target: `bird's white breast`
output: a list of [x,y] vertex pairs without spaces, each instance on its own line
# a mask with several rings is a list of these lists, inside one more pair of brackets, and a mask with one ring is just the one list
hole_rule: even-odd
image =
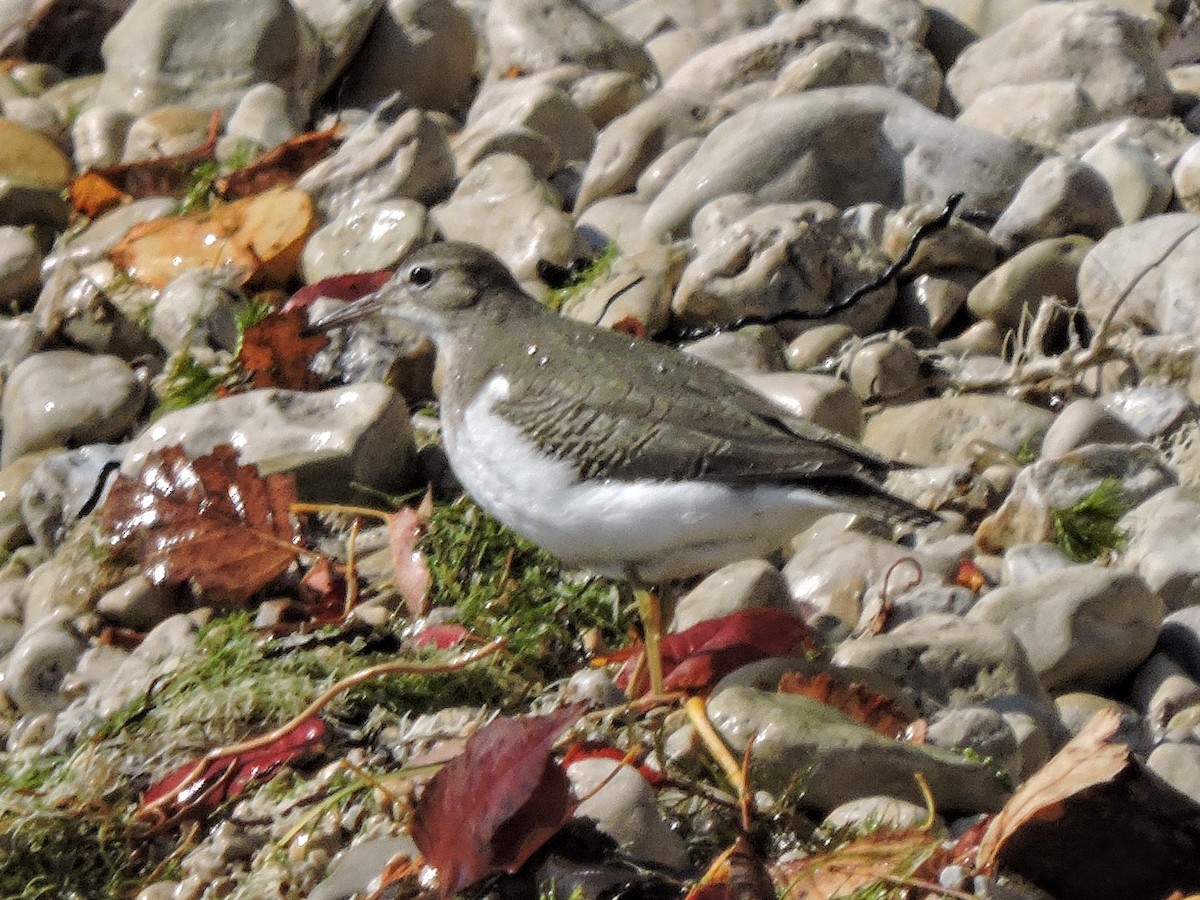
[[457,477],[475,500],[497,518],[565,562],[615,577],[632,576],[651,584],[704,572],[734,560],[770,552],[820,514],[843,507],[818,493],[791,486],[734,487],[717,482],[620,481],[609,479],[580,480],[570,463],[545,457],[513,426],[494,411],[495,403],[508,395],[509,382],[500,375],[490,380],[467,406],[459,424],[443,418],[447,454]]

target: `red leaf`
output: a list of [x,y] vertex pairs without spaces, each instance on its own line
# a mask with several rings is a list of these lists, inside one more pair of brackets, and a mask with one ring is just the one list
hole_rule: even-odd
[[262,477],[255,466],[238,464],[236,452],[228,445],[220,445],[204,456],[191,461],[177,445],[150,453],[136,477],[118,476],[102,508],[103,525],[113,542],[133,550],[145,576],[156,583],[177,583],[190,579],[210,598],[242,603],[283,572],[301,550],[289,507],[295,500],[294,479],[281,473]]
[[[615,747],[591,741],[573,742],[568,748],[561,764],[563,768],[567,769],[576,762],[591,759],[602,759],[620,762],[626,762],[629,754]],[[657,787],[665,783],[666,779],[662,773],[641,764],[635,764],[636,769],[652,787]]]
[[420,506],[416,508],[407,507],[387,516],[386,522],[396,588],[404,599],[409,612],[414,618],[428,613],[428,592],[432,580],[426,557],[419,545],[432,515],[432,492],[427,492]]
[[430,782],[415,807],[412,826],[413,837],[427,862],[437,870],[440,890],[445,898],[489,875],[501,871],[514,872],[562,826],[574,808],[565,774],[549,755],[558,736],[578,719],[585,707],[578,704],[541,717],[497,718],[469,738],[462,754],[443,767]]
[[278,186],[285,186],[293,183],[306,171],[327,156],[341,139],[345,131],[345,126],[340,124],[328,130],[301,134],[277,146],[249,165],[218,179],[215,185],[217,192],[223,199],[234,200],[257,194]]
[[144,794],[138,812],[138,817],[164,824],[186,818],[203,818],[210,814],[225,800],[241,795],[251,783],[264,780],[282,766],[306,752],[319,751],[325,730],[324,722],[313,715],[266,745],[243,753],[220,756],[210,761],[198,777],[194,773],[201,760],[189,761],[152,785]]
[[307,315],[303,309],[294,309],[273,313],[245,329],[239,357],[240,362],[256,388],[281,388],[293,390],[311,390],[318,386],[319,380],[309,368],[313,356],[327,345],[327,337],[322,334],[303,334],[308,325]]
[[[704,691],[730,672],[750,662],[803,649],[815,649],[816,645],[809,627],[789,612],[768,608],[750,608],[716,619],[704,621],[684,631],[664,636],[660,642],[664,676],[664,687],[669,690]],[[624,665],[616,682],[623,688],[627,685],[637,663],[636,658]]]
[[454,624],[443,624],[423,628],[411,637],[411,643],[417,648],[434,647],[438,649],[447,649],[463,642],[472,634],[465,626]]
[[324,297],[346,301],[352,301],[375,292],[393,276],[392,270],[380,270],[372,272],[345,274],[324,279],[301,288],[295,292],[283,307],[283,311],[306,307],[318,299]]

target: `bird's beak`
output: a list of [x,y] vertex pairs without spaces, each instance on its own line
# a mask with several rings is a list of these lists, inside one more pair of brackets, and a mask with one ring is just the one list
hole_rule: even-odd
[[332,329],[346,326],[370,317],[382,310],[383,302],[382,291],[377,291],[345,305],[333,312],[310,324],[304,330],[305,336],[324,333]]

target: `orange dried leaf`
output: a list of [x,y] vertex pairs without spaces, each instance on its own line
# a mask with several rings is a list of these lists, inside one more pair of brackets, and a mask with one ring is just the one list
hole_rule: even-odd
[[245,330],[239,357],[243,369],[250,375],[253,386],[257,388],[282,388],[292,390],[314,390],[320,381],[309,367],[314,355],[325,347],[328,339],[324,334],[303,334],[308,324],[307,312],[297,308],[289,311],[272,313]]
[[216,180],[215,187],[218,195],[227,200],[235,200],[261,193],[273,188],[292,184],[306,171],[329,154],[340,141],[345,132],[345,126],[340,124],[328,130],[302,134],[279,145],[249,165]]
[[935,881],[939,870],[948,858],[941,850],[939,837],[914,827],[894,830],[879,830],[849,843],[835,850],[777,864],[773,868],[773,876],[782,896],[792,900],[830,900],[847,897],[881,883],[895,884],[896,880],[916,878]]
[[150,453],[136,477],[118,476],[102,507],[102,525],[114,543],[127,547],[136,555],[145,576],[157,583],[176,583],[189,580],[213,599],[242,603],[286,569],[301,550],[289,508],[296,498],[293,478],[278,473],[262,477],[255,466],[239,464],[235,450],[222,444],[206,455],[191,461],[177,445]]
[[902,739],[914,719],[904,713],[891,698],[871,691],[859,682],[837,683],[827,671],[808,676],[798,672],[790,672],[781,677],[778,687],[778,692],[803,696],[839,710],[851,718],[868,726],[879,733],[895,739]]
[[1130,758],[1128,746],[1110,742],[1120,724],[1119,716],[1113,710],[1102,710],[1095,715],[1081,731],[1017,790],[991,822],[980,843],[976,864],[982,872],[991,871],[1004,844],[1026,824],[1059,816],[1062,802],[1086,789],[1111,780],[1129,765]]

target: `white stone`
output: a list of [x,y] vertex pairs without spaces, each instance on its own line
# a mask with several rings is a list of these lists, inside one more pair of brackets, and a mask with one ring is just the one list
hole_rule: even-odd
[[248,140],[263,149],[271,149],[295,136],[298,130],[289,116],[286,92],[276,84],[264,82],[249,88],[231,114],[225,128],[224,137]]
[[348,214],[332,220],[313,233],[301,253],[301,269],[306,281],[310,283],[339,274],[374,271],[394,267],[404,255],[429,240],[431,229],[426,208],[413,200],[401,199],[360,206]]
[[652,788],[637,770],[614,760],[584,759],[569,766],[567,770],[575,795],[586,798],[575,808],[574,817],[594,819],[599,830],[613,838],[624,852],[635,859],[677,869],[687,864],[687,851],[682,839],[670,828],[658,809]]
[[1173,195],[1172,177],[1157,164],[1151,154],[1137,146],[1112,142],[1101,142],[1085,153],[1079,160],[1097,170],[1109,185],[1114,203],[1123,223],[1135,222],[1159,214],[1166,209]]
[[40,281],[40,267],[42,260],[42,253],[29,231],[11,226],[0,226],[0,304],[8,305],[28,301],[37,291]]

